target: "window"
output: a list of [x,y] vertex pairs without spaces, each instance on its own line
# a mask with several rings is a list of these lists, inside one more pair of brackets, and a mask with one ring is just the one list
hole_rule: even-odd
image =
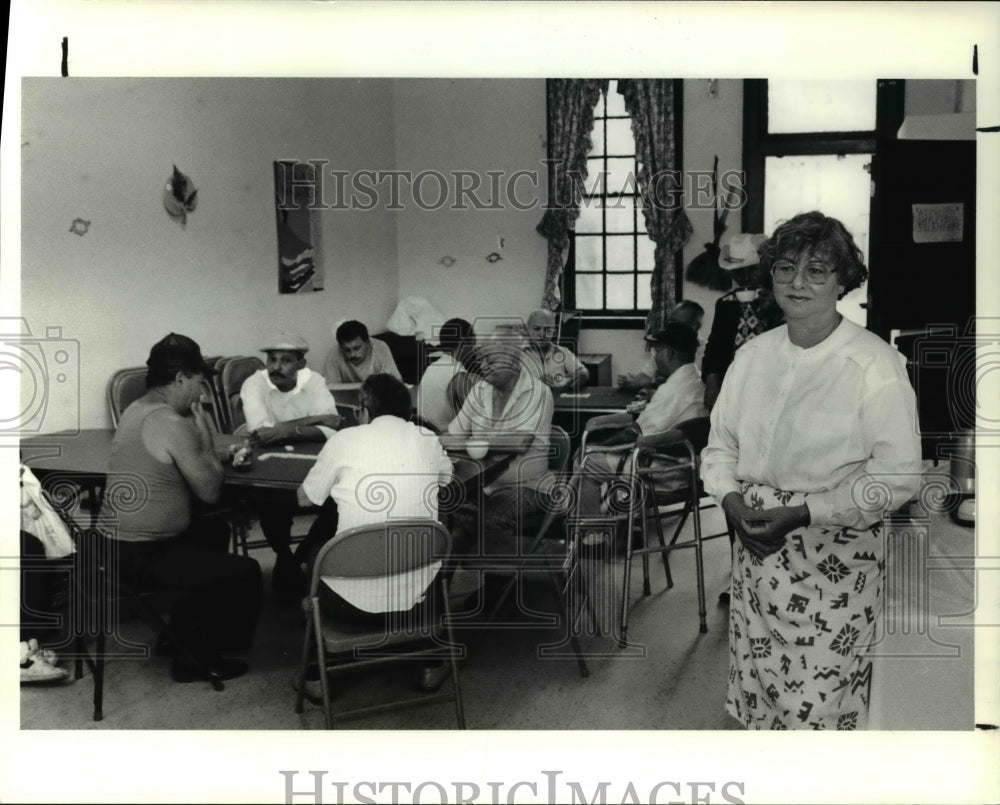
[[616,81],[611,79],[606,97],[602,97],[596,106],[592,136],[593,146],[587,158],[588,177],[584,183],[579,215],[570,238],[570,251],[564,278],[565,307],[582,311],[586,322],[603,326],[642,327],[651,304],[650,282],[654,264],[655,243],[647,236],[637,181],[638,167],[630,119]]
[[[747,182],[748,202],[743,212],[743,231],[771,233],[780,221],[804,211],[816,209],[841,220],[854,237],[868,262],[871,185],[870,170],[879,137],[894,137],[902,121],[903,81],[782,81],[747,80],[744,86],[744,168]],[[838,302],[838,310],[846,317],[865,327],[867,323],[867,283]]]

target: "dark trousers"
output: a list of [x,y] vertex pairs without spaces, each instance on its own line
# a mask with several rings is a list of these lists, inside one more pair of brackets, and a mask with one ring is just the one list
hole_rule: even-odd
[[120,580],[139,592],[166,590],[183,591],[184,595],[174,602],[169,621],[179,637],[194,651],[210,656],[223,652],[246,652],[251,648],[261,603],[262,584],[260,567],[255,560],[226,552],[229,536],[226,524],[222,519],[206,519],[193,522],[186,532],[172,539],[149,542],[131,542],[109,539],[105,540],[105,547],[109,552],[109,570],[115,569]]
[[32,534],[21,530],[21,590],[20,613],[20,638],[23,642],[35,637],[41,643],[50,645],[58,643],[66,636],[66,604],[74,557],[47,560],[43,543]]

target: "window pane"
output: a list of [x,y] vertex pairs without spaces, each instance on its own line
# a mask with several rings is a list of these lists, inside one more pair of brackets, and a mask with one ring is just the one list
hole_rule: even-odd
[[603,267],[601,241],[600,236],[585,236],[577,235],[575,239],[575,266],[578,271],[600,271]]
[[768,132],[775,133],[848,131],[873,131],[875,126],[877,81],[873,80],[768,80]]
[[575,229],[576,233],[591,232],[601,233],[602,225],[602,213],[601,206],[598,200],[583,199],[581,204],[579,216],[575,224]]
[[617,198],[608,198],[605,203],[607,232],[635,232],[635,214],[634,210],[635,204],[634,199],[629,197],[621,197]]
[[[841,221],[852,235],[863,254],[867,266],[868,259],[870,215],[870,176],[866,169],[873,156],[865,154],[834,155],[798,156],[781,158],[769,157],[765,159],[765,232],[771,233],[779,222],[806,210],[818,210]],[[863,327],[867,322],[867,311],[860,305],[866,301],[867,289],[866,284],[838,302],[838,311],[847,318]]]
[[633,174],[635,163],[634,158],[624,158],[622,159],[607,159],[607,166],[608,173],[606,187],[606,192],[637,192],[638,186]]
[[623,116],[627,114],[625,107],[623,96],[618,93],[617,84],[616,80],[609,81],[606,111],[607,116]]
[[607,274],[607,308],[612,309],[623,309],[630,310],[634,309],[634,284],[635,280],[633,274]]
[[635,154],[635,147],[631,125],[631,119],[612,119],[607,121],[607,134],[608,154],[619,156],[630,156]]
[[578,272],[575,277],[576,283],[576,306],[582,309],[604,309],[602,282],[602,274],[582,274]]
[[587,176],[581,189],[584,193],[591,194],[601,194],[606,192],[606,188],[607,178],[604,174],[604,158],[589,158],[586,163],[587,171]]
[[651,279],[652,275],[648,273],[641,273],[637,275],[637,284],[636,309],[647,311],[652,307],[651,294]]
[[652,271],[655,266],[654,258],[655,256],[655,243],[644,233],[644,225],[641,221],[639,222],[640,232],[637,238],[637,269],[641,271]]
[[607,271],[632,271],[634,267],[634,236],[614,236],[608,235],[606,242],[607,254],[606,265]]

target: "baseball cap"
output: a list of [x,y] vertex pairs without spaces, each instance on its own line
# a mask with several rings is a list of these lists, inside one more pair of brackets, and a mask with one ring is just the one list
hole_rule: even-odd
[[189,337],[171,332],[151,348],[146,364],[149,369],[157,369],[169,372],[183,371],[189,373],[199,373],[206,377],[216,374],[216,370],[205,362],[198,344]]
[[305,353],[309,350],[308,343],[302,336],[295,332],[291,331],[284,331],[279,333],[260,349],[261,352],[278,351],[285,351]]

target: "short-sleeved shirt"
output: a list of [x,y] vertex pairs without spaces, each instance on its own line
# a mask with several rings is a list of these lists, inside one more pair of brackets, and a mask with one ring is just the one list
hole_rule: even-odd
[[560,387],[573,380],[581,368],[585,368],[582,363],[572,351],[559,345],[551,343],[545,352],[541,353],[532,346],[525,349],[527,359],[525,362],[540,379],[548,386]]
[[344,358],[339,346],[334,346],[327,357],[324,369],[324,375],[328,383],[360,383],[373,374],[386,373],[401,380],[401,376],[387,344],[377,338],[371,338],[369,342],[371,347],[368,357],[358,366],[352,364]]
[[461,436],[490,439],[492,435],[511,433],[530,433],[534,435],[527,452],[518,456],[493,485],[497,487],[534,483],[547,473],[551,430],[554,404],[551,390],[531,372],[522,369],[503,411],[498,413],[493,410],[493,387],[488,381],[482,381],[473,386],[460,411],[448,427],[448,433]]
[[[315,505],[321,505],[330,497],[338,504],[338,533],[359,526],[383,523],[391,519],[414,518],[438,520],[438,485],[451,479],[452,465],[437,437],[427,429],[393,416],[380,416],[370,423],[336,432],[326,443],[303,483],[302,490]],[[441,565],[400,575],[390,583],[387,579],[351,579],[331,577],[325,580],[336,593],[358,608],[370,612],[408,609],[422,597]],[[408,600],[399,600],[401,594]]]
[[707,416],[708,412],[704,405],[704,385],[694,364],[687,363],[672,373],[658,388],[636,420],[644,435],[651,435],[661,433],[688,419]]
[[[247,429],[251,432],[263,427],[272,427],[279,423],[311,416],[318,416],[337,413],[336,402],[327,387],[324,377],[306,368],[298,370],[295,388],[283,393],[270,380],[266,369],[260,370],[245,380],[240,392]],[[327,428],[321,428],[328,438],[335,431]]]

